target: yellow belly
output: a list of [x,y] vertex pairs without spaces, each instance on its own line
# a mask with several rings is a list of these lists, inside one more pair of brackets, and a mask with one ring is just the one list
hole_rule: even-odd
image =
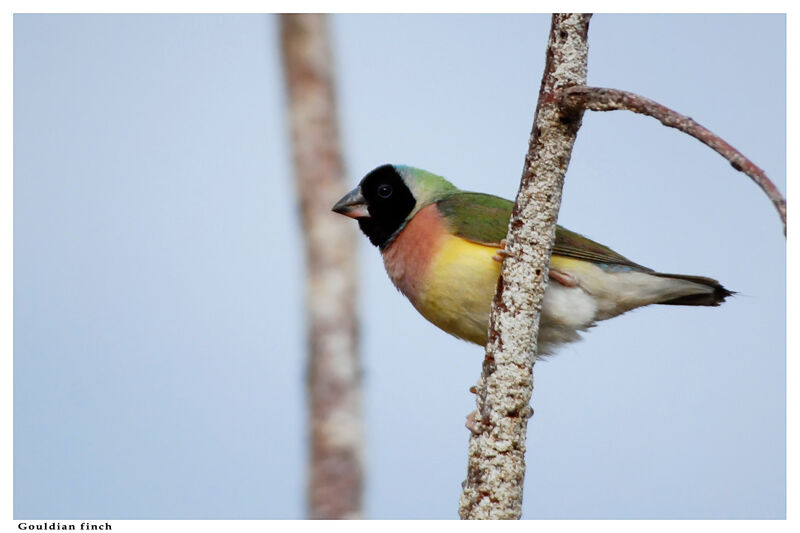
[[473,243],[454,236],[448,236],[431,263],[428,273],[426,286],[414,305],[426,319],[447,332],[460,338],[479,344],[485,344],[487,339],[488,319],[501,267],[500,263],[492,259],[498,248]]
[[[431,263],[424,289],[413,304],[424,317],[438,327],[455,336],[480,345],[486,344],[491,306],[502,264],[492,258],[497,252],[497,247],[473,243],[454,236],[448,236]],[[540,330],[540,339],[543,332],[547,334],[547,328],[563,323],[569,329],[582,329],[594,319],[594,309],[588,309],[590,316],[579,316],[576,325],[568,317],[560,316],[560,305],[548,306],[546,297]],[[584,270],[594,267],[582,261],[552,255],[551,267],[584,275]],[[578,293],[585,295],[580,288],[565,288],[555,295]],[[551,339],[545,334],[544,343]],[[559,338],[566,335],[555,332]]]

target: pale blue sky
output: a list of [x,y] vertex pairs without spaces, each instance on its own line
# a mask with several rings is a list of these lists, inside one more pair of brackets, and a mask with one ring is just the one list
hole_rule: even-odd
[[[300,518],[304,516],[305,430],[302,250],[292,181],[275,17],[254,15],[15,16],[15,303],[15,518]],[[560,223],[657,270],[712,276],[740,294],[719,308],[652,307],[605,322],[550,360],[536,365],[524,508],[525,518],[780,518],[785,516],[785,242],[775,210],[756,187],[708,148],[647,118],[622,112],[586,115],[566,180]],[[462,188],[513,197],[517,189],[542,70],[549,15],[383,16],[350,15],[332,17],[345,154],[350,183],[383,162],[411,164],[446,176]],[[424,321],[391,286],[376,250],[361,238],[360,260],[368,471],[365,508],[369,518],[456,518],[468,437],[463,420],[475,403],[468,389],[480,375],[481,349],[449,337]],[[748,155],[785,191],[785,16],[636,16],[596,15],[590,26],[589,84],[636,91],[695,118]],[[356,225],[331,213],[331,223]]]

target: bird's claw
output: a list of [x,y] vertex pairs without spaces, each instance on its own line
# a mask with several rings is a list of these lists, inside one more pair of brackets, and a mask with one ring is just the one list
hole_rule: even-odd
[[493,259],[501,264],[505,258],[510,256],[511,254],[505,249],[506,245],[506,239],[502,239],[500,242],[500,248],[496,250],[495,256],[494,254]]
[[477,411],[473,411],[466,417],[466,421],[465,426],[470,432],[476,435],[481,434],[484,430],[484,426],[481,422],[479,415]]
[[562,271],[553,269],[551,268],[549,271],[549,275],[550,279],[554,280],[564,286],[569,287],[574,287],[578,285],[578,279],[572,275]]

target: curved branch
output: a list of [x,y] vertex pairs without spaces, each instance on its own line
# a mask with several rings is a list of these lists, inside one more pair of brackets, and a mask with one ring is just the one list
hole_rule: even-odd
[[674,128],[694,137],[714,150],[728,160],[734,169],[745,173],[764,191],[776,208],[783,224],[784,235],[786,235],[786,201],[772,181],[766,176],[765,172],[728,143],[718,136],[692,119],[643,96],[621,90],[593,87],[577,86],[562,90],[562,103],[576,109],[586,109],[597,111],[628,110],[658,119],[663,125]]

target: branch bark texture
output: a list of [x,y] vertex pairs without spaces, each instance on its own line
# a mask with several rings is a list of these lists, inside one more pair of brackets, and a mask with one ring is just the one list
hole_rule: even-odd
[[295,170],[307,260],[306,298],[309,350],[307,387],[310,399],[310,476],[308,490],[309,514],[313,519],[361,518],[363,475],[363,431],[361,415],[361,372],[358,354],[357,294],[356,235],[348,225],[331,223],[330,208],[346,191],[337,122],[332,59],[325,15],[298,14],[281,16],[282,49],[289,104],[289,112]]
[[724,140],[692,119],[643,96],[621,90],[592,87],[571,87],[563,91],[563,103],[575,109],[586,109],[597,111],[628,110],[658,119],[663,125],[677,129],[694,137],[710,147],[729,161],[733,168],[746,174],[763,190],[775,207],[782,221],[784,234],[786,234],[786,201],[772,181],[767,176],[764,171]]
[[477,410],[470,415],[469,463],[458,512],[462,519],[518,519],[521,515],[525,463],[524,459],[527,422],[533,412],[529,404],[533,387],[533,366],[535,359],[541,306],[548,278],[549,265],[564,178],[583,113],[564,104],[559,93],[568,87],[585,85],[588,53],[587,36],[590,14],[557,14],[553,16],[547,48],[546,63],[527,155],[515,207],[510,221],[506,249],[509,255],[505,260],[493,303],[488,343],[481,376],[476,386]]

